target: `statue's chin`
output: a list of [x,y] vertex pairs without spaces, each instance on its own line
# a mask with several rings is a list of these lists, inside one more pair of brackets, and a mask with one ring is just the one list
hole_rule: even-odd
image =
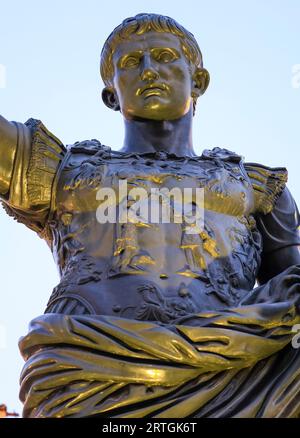
[[166,121],[171,121],[179,119],[185,116],[189,111],[191,107],[189,102],[185,103],[179,101],[177,105],[173,102],[170,102],[166,99],[159,96],[154,95],[146,97],[143,101],[136,105],[124,105],[121,112],[124,118],[128,120]]

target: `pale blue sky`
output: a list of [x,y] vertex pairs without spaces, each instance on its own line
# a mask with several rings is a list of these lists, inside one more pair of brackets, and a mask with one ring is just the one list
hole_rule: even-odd
[[[201,0],[128,1],[116,0],[109,2],[96,1],[56,0],[42,2],[37,0],[15,1],[0,0],[0,64],[6,68],[6,88],[0,88],[0,114],[12,120],[24,121],[31,117],[40,118],[48,128],[65,143],[97,137],[103,143],[117,149],[122,145],[123,126],[120,114],[108,110],[101,101],[100,96],[102,84],[99,75],[99,54],[103,43],[108,35],[124,18],[142,12],[155,12],[172,16],[194,34],[203,52],[205,66],[211,73],[211,84],[205,96],[200,99],[194,123],[194,144],[196,152],[216,146],[225,147],[245,156],[247,161],[255,161],[271,166],[286,166],[289,171],[289,188],[300,205],[300,141],[300,77],[292,76],[292,67],[300,64],[300,0],[212,0],[205,2]],[[18,380],[22,364],[17,345],[18,338],[26,333],[28,321],[43,312],[52,289],[58,281],[58,275],[50,252],[45,243],[32,232],[8,218],[2,209],[0,213],[0,401],[8,404],[9,408],[21,411],[21,405],[18,399]],[[6,332],[6,347],[1,349],[4,328]]]

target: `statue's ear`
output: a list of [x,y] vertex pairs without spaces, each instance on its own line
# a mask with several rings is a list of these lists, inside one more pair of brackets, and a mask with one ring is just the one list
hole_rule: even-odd
[[202,68],[197,68],[194,73],[192,77],[193,81],[193,89],[192,94],[193,92],[193,97],[197,99],[199,96],[204,94],[208,86],[210,81],[210,77],[209,73],[206,69]]
[[105,105],[109,108],[115,111],[119,111],[120,109],[120,107],[118,97],[113,87],[105,87],[102,91],[102,99]]

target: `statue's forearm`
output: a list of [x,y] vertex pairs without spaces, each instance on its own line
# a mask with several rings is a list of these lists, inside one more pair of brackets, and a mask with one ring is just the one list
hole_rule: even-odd
[[0,116],[0,195],[4,195],[8,192],[13,168],[14,159],[16,151],[17,145],[17,127],[12,123],[6,120],[4,117]]

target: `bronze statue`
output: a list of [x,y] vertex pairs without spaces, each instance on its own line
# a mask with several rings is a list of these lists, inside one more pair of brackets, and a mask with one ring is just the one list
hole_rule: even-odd
[[[203,67],[201,52],[193,35],[171,18],[154,14],[141,14],[123,21],[107,39],[101,54],[101,73],[105,86],[102,95],[105,105],[124,116],[125,136],[122,150],[116,151],[94,139],[65,146],[40,121],[31,119],[24,124],[0,119],[0,194],[7,213],[33,230],[48,243],[60,270],[61,280],[52,293],[44,314],[31,322],[29,333],[20,340],[20,348],[26,362],[21,377],[21,393],[25,417],[294,417],[300,417],[299,350],[292,347],[293,326],[300,322],[300,254],[299,215],[295,202],[286,186],[287,172],[285,168],[270,168],[261,164],[245,163],[240,155],[225,149],[204,150],[200,157],[195,154],[192,142],[192,123],[197,101],[209,85],[209,74]],[[110,189],[120,195],[120,181],[126,182],[129,195],[117,197],[116,212],[129,211],[135,199],[130,190],[142,188],[148,193],[153,189],[201,189],[204,194],[204,223],[202,228],[191,231],[184,213],[181,221],[152,223],[145,220],[116,221],[100,223],[97,213],[99,205],[112,203],[113,195],[99,200],[99,188]],[[175,200],[171,205],[173,214],[178,212]],[[196,202],[192,196],[190,207],[195,208]]]

